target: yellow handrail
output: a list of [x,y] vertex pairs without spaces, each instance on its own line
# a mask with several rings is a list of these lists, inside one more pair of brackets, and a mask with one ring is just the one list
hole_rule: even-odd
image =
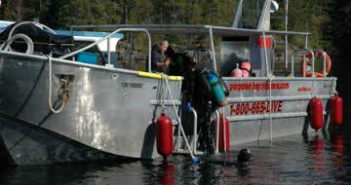
[[[162,79],[162,75],[157,73],[152,73],[140,71],[138,71],[138,75],[142,77],[154,78],[157,79]],[[168,76],[168,79],[174,81],[179,81],[183,80],[183,77],[181,76]]]

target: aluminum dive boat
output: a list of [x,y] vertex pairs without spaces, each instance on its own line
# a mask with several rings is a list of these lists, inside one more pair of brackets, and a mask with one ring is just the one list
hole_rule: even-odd
[[[186,49],[193,55],[199,66],[207,67],[221,75],[229,90],[228,104],[215,112],[212,117],[217,123],[217,132],[214,142],[219,153],[219,123],[221,118],[229,120],[229,129],[222,132],[229,131],[230,135],[223,134],[223,142],[230,142],[231,147],[237,144],[264,139],[271,139],[294,134],[307,134],[313,130],[309,123],[309,103],[315,96],[321,100],[325,125],[320,130],[325,130],[328,126],[330,111],[327,105],[336,92],[336,78],[329,75],[328,60],[327,53],[321,50],[308,49],[308,32],[276,31],[270,29],[270,14],[271,0],[261,1],[254,21],[245,19],[247,1],[240,0],[232,28],[208,25],[84,25],[72,26],[73,29],[101,29],[112,30],[108,35],[83,48],[56,56],[9,51],[10,36],[0,52],[0,133],[9,154],[16,164],[34,164],[102,159],[117,157],[153,159],[159,156],[156,151],[152,122],[160,114],[161,106],[165,107],[174,124],[174,153],[189,153],[192,157],[204,153],[198,149],[198,135],[197,114],[195,109],[187,107],[194,117],[191,121],[193,132],[184,132],[179,108],[183,108],[181,95],[182,77],[151,73],[151,34],[186,35],[195,35],[209,38],[208,48]],[[77,55],[84,54],[89,54],[88,50],[104,40],[107,40],[117,32],[145,32],[148,37],[148,67],[143,71],[127,69],[121,64],[118,68],[111,60],[111,49],[116,47],[107,44],[108,51],[103,65],[83,63],[78,60]],[[235,58],[245,59],[251,63],[251,75],[246,77],[232,77],[229,72],[235,69]],[[300,49],[290,50],[287,37],[300,36],[305,38],[305,45]],[[276,48],[274,43],[280,39],[285,41],[284,61],[275,57]],[[323,66],[318,78],[315,72],[315,57],[319,53]],[[88,62],[97,55],[83,55]],[[311,63],[311,68],[306,64]]]

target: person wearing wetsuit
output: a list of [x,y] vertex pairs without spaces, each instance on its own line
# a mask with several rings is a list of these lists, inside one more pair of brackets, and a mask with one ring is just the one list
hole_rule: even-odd
[[198,115],[198,128],[200,149],[205,150],[209,153],[214,153],[214,143],[213,130],[211,124],[211,115],[218,107],[211,92],[211,87],[206,78],[209,72],[205,70],[193,69],[192,71],[188,71],[184,77],[183,86],[182,90],[183,90],[184,99],[189,102],[191,102],[191,106],[195,109]]

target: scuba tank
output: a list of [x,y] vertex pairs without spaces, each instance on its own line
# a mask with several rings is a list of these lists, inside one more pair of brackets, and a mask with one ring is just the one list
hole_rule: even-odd
[[250,62],[246,60],[247,61],[243,61],[241,64],[242,73],[242,77],[249,77],[250,75],[251,66]]
[[221,83],[219,79],[216,74],[211,73],[207,75],[207,79],[209,82],[210,83],[212,92],[218,105],[223,106],[227,104],[227,101],[226,96],[221,85]]
[[232,69],[231,76],[234,77],[242,77],[242,73],[243,73],[241,69],[239,67],[239,63],[236,63],[236,67],[233,71]]
[[227,86],[224,82],[222,78],[218,78],[222,88],[226,97],[229,96],[229,90]]

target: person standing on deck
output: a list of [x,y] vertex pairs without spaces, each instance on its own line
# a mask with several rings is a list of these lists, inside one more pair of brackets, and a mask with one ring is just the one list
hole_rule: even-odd
[[159,42],[156,48],[152,51],[152,55],[151,59],[152,65],[151,64],[152,71],[157,72],[161,72],[166,73],[167,69],[170,63],[170,59],[166,54],[169,44],[167,40],[163,40]]

